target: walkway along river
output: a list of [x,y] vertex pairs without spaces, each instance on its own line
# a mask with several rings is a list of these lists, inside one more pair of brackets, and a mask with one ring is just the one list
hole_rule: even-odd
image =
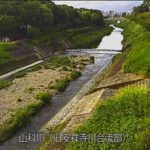
[[[11,138],[5,142],[1,145],[0,146],[0,150],[33,150],[37,148],[41,143],[35,142],[27,142],[29,143],[23,142],[19,142],[19,137],[26,134],[33,133],[38,133],[41,128],[53,117],[77,94],[80,90],[84,88],[84,85],[93,82],[93,77],[95,77],[101,73],[111,62],[111,61],[115,54],[107,52],[108,53],[95,53],[90,51],[89,53],[95,57],[95,63],[87,66],[85,70],[83,72],[81,77],[80,77],[76,80],[70,83],[70,84],[66,89],[64,92],[60,93],[53,97],[52,102],[50,105],[48,105],[41,109],[41,111],[34,117],[33,117],[32,121],[27,124],[27,126],[21,129]],[[118,51],[122,50],[122,45],[121,43],[123,39],[123,37],[121,33],[123,30],[119,28],[117,28],[113,26],[114,29],[110,35],[103,38],[100,44],[97,49],[118,50]],[[73,52],[73,55],[78,55],[83,52]],[[72,53],[67,51],[67,55],[72,55]],[[113,43],[115,43],[115,47],[114,48]],[[85,53],[88,53],[88,49],[87,52]]]

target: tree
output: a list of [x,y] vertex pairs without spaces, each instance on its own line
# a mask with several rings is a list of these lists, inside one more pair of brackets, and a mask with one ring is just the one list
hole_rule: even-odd
[[124,12],[123,14],[122,12],[122,17],[126,16],[126,12]]
[[11,16],[2,16],[0,19],[0,36],[5,37],[9,37],[16,36],[16,33],[18,33],[18,25],[16,21],[15,17]]
[[30,37],[36,37],[36,31],[39,33],[44,33],[49,31],[55,27],[62,28],[60,29],[68,28],[81,27],[89,25],[96,25],[101,26],[104,24],[103,17],[101,11],[95,10],[81,9],[77,9],[70,6],[64,5],[56,5],[52,2],[48,0],[21,0],[23,1],[17,0],[11,0],[7,1],[0,1],[0,8],[1,24],[0,29],[2,31],[0,34],[3,35],[7,36],[18,35],[18,34],[23,37],[27,37],[30,33]]
[[149,10],[148,6],[146,5],[140,5],[142,6],[134,7],[133,15],[134,14],[135,15],[139,13],[148,12]]

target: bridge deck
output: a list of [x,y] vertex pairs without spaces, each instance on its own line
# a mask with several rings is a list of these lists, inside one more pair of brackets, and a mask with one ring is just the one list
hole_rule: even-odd
[[67,52],[71,52],[71,53],[75,52],[80,53],[84,53],[97,54],[102,54],[100,53],[104,54],[106,53],[107,54],[118,54],[122,52],[122,50],[117,50],[103,49],[69,49],[65,51]]

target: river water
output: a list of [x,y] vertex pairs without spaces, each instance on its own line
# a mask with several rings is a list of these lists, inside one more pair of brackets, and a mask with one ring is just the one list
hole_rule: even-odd
[[[95,63],[87,66],[85,70],[83,71],[82,76],[70,83],[70,84],[66,89],[64,92],[60,93],[53,97],[52,102],[50,105],[48,105],[41,109],[39,113],[34,117],[33,117],[32,121],[28,123],[26,127],[24,127],[17,132],[14,136],[5,142],[1,145],[0,146],[0,150],[33,150],[37,148],[41,143],[39,142],[27,142],[29,143],[23,142],[19,142],[19,136],[21,137],[25,135],[26,134],[33,133],[37,133],[48,121],[62,109],[84,86],[87,82],[91,80],[96,74],[106,67],[107,67],[107,64],[110,64],[112,59],[113,58],[115,54],[111,53],[106,53],[108,54],[102,53],[97,54],[93,53],[90,53],[91,56],[92,54],[95,58]],[[122,50],[122,45],[121,43],[123,39],[123,37],[121,33],[123,30],[119,28],[117,28],[112,25],[114,29],[110,35],[103,38],[100,44],[97,48],[98,49]],[[75,54],[79,56],[80,53]],[[72,54],[67,54],[70,55]]]
[[124,36],[120,33],[123,32],[123,29],[116,27],[113,25],[109,25],[114,28],[113,32],[109,35],[104,37],[101,42],[97,48],[98,49],[103,49],[118,50],[122,50],[123,46],[122,43],[123,37]]

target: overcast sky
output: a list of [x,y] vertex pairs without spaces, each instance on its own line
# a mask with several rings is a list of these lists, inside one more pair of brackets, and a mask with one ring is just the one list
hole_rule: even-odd
[[96,9],[108,11],[110,10],[119,11],[131,11],[134,6],[137,6],[141,4],[143,2],[141,1],[63,1],[59,0],[61,1],[53,1],[57,4],[64,4],[75,7],[76,8],[83,8]]

